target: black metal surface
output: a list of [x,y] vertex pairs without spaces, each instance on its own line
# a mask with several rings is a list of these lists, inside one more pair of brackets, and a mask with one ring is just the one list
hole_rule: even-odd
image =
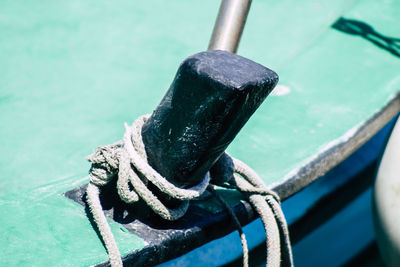
[[193,185],[199,182],[224,151],[247,121],[278,82],[278,75],[271,70],[250,60],[225,51],[208,51],[196,54],[186,59],[181,65],[171,86],[159,105],[142,129],[142,135],[150,165],[170,181],[179,186]]
[[[181,187],[198,183],[216,162],[243,126],[272,90],[278,81],[277,74],[261,65],[252,61],[225,51],[208,51],[193,55],[182,63],[171,86],[159,105],[142,128],[143,140],[150,165],[171,182]],[[164,220],[152,212],[143,201],[129,205],[122,202],[117,195],[115,178],[110,184],[102,188],[100,198],[105,214],[124,226],[129,231],[145,240],[148,244],[143,250],[133,252],[123,259],[125,265],[154,265],[180,255],[234,230],[230,217],[224,212],[213,214],[195,205],[191,205],[185,216],[174,222]],[[65,193],[65,196],[85,206],[87,215],[95,229],[97,228],[85,203],[85,185]],[[211,172],[220,178],[216,183],[222,183],[232,175],[234,164],[216,164]],[[249,205],[239,204],[234,208],[242,223],[246,225],[253,216]],[[176,204],[149,183],[150,189],[167,205],[172,206]],[[227,162],[228,157],[223,156],[219,162]],[[229,177],[221,176],[221,172]]]

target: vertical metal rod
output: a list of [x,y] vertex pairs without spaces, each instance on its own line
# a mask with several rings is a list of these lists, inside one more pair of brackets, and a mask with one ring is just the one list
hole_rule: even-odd
[[222,0],[217,18],[209,45],[208,50],[224,50],[233,53],[237,52],[238,47],[245,24],[252,0]]

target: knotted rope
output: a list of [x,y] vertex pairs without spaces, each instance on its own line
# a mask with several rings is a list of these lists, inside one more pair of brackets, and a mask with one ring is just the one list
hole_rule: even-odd
[[[125,124],[126,130],[122,140],[111,145],[99,147],[94,154],[90,155],[88,159],[92,164],[89,174],[90,182],[87,189],[87,202],[109,255],[111,266],[122,266],[121,256],[110,228],[103,212],[99,197],[101,187],[106,186],[117,174],[117,192],[123,202],[132,203],[143,199],[154,212],[166,220],[177,220],[185,214],[189,205],[189,201],[200,197],[208,187],[227,208],[239,231],[244,252],[243,261],[244,266],[248,266],[248,254],[247,243],[239,221],[233,211],[222,198],[217,195],[210,183],[210,176],[208,172],[200,183],[190,188],[184,189],[175,186],[164,178],[147,163],[147,157],[141,135],[141,128],[150,115],[146,115],[138,118],[131,127]],[[237,189],[249,196],[250,201],[261,218],[267,235],[267,266],[281,266],[281,257],[285,257],[282,263],[287,262],[288,266],[292,266],[293,264],[287,225],[279,204],[279,198],[276,193],[268,189],[256,173],[244,163],[233,158],[235,173],[231,181]],[[147,187],[147,183],[151,183],[162,192],[174,199],[181,201],[180,205],[176,208],[171,209],[164,205]],[[284,246],[281,246],[281,239]]]

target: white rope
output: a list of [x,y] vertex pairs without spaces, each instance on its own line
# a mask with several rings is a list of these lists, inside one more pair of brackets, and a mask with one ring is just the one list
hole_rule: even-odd
[[89,183],[87,190],[87,200],[89,208],[94,220],[96,223],[101,236],[102,236],[104,243],[108,252],[111,266],[122,266],[122,262],[120,254],[116,243],[110,228],[108,224],[104,214],[102,208],[99,198],[99,187],[91,183]]
[[[99,198],[100,187],[107,185],[117,174],[117,191],[121,199],[127,203],[137,202],[141,198],[158,215],[167,220],[176,220],[182,217],[187,211],[190,200],[198,198],[204,193],[211,179],[208,172],[199,184],[187,189],[179,188],[169,182],[149,165],[140,130],[150,115],[146,115],[138,118],[131,127],[125,124],[126,131],[122,140],[108,146],[101,146],[88,159],[92,164],[89,175],[90,181],[87,190],[87,202],[110,258],[111,267],[122,266],[122,260],[115,240],[103,212]],[[267,237],[267,265],[272,267],[280,266],[281,253],[280,240],[283,232],[285,247],[290,247],[287,228],[279,204],[279,197],[265,186],[260,177],[249,167],[239,160],[232,158],[234,163],[236,173],[233,180],[239,190],[244,193],[249,195],[249,199],[260,216],[263,222]],[[218,198],[228,210],[238,228],[243,248],[243,265],[248,267],[248,252],[246,239],[236,215],[226,202],[214,192]],[[162,192],[174,199],[182,202],[176,209],[167,208],[147,187],[150,182]]]
[[277,267],[281,266],[281,259],[285,256],[285,266],[293,266],[293,260],[290,243],[288,227],[279,203],[279,196],[274,192],[266,187],[262,180],[254,170],[240,160],[232,157],[235,173],[233,177],[239,191],[250,194],[249,199],[262,221],[266,235],[266,266],[271,267]]

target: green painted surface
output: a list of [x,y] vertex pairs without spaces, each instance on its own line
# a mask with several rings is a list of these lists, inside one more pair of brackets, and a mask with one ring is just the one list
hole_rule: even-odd
[[[76,0],[4,1],[0,1],[0,149],[0,265],[5,266],[85,266],[107,260],[106,252],[87,219],[82,207],[64,198],[62,193],[84,183],[89,164],[83,159],[99,145],[119,140],[124,131],[123,122],[131,122],[139,115],[151,112],[158,103],[171,82],[179,63],[187,56],[206,48],[220,1],[166,1],[156,0],[137,2],[130,1]],[[400,89],[400,58],[362,38],[334,30],[329,26],[340,16],[366,22],[383,35],[400,38],[399,1],[311,1],[260,1],[254,1],[245,31],[239,53],[276,70],[281,78],[280,84],[288,86],[292,90],[288,95],[270,97],[246,126],[229,149],[230,153],[253,166],[268,184],[277,181],[331,141],[341,136],[351,128],[364,121],[384,105],[391,96]],[[122,254],[144,246],[143,240],[128,233],[117,224],[110,222]]]

